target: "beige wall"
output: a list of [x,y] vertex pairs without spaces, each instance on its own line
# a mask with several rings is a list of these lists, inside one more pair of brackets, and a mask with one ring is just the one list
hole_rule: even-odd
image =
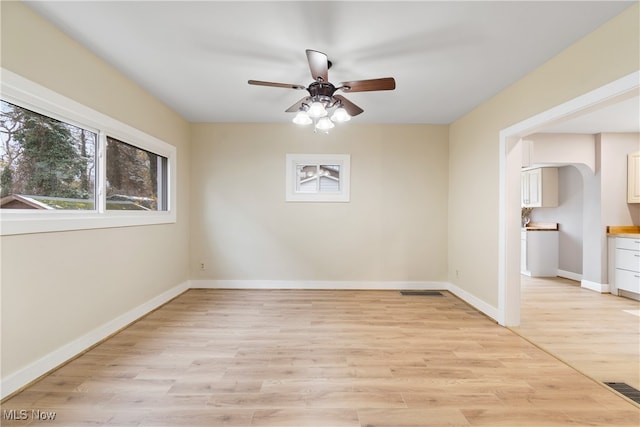
[[168,108],[144,92],[122,75],[33,13],[19,2],[2,2],[1,13],[2,67],[176,146],[178,155],[178,220],[177,224],[7,236],[1,238],[1,267],[2,374],[3,378],[28,365],[124,313],[188,279],[188,264],[189,124]]
[[[379,281],[444,281],[447,277],[447,202],[448,126],[412,125],[406,126],[350,125],[333,129],[329,135],[316,134],[309,128],[300,128],[287,124],[199,124],[193,125],[192,156],[192,212],[191,227],[192,279],[246,280]],[[303,203],[285,202],[285,157],[286,153],[326,153],[351,155],[351,203]],[[199,262],[205,262],[207,271],[200,271]]]
[[449,217],[449,281],[493,306],[498,306],[498,213],[499,163],[499,131],[512,125],[640,69],[640,36],[637,3],[623,13],[573,45],[519,81],[452,124],[450,128]]

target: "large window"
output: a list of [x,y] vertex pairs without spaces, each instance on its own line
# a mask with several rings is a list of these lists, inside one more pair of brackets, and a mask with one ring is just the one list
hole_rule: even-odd
[[175,147],[165,143],[122,123],[3,69],[0,108],[0,230],[2,234],[13,234],[175,222]]

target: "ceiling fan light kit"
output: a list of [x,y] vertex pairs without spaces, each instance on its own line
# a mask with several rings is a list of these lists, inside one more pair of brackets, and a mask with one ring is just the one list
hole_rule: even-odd
[[339,90],[346,92],[395,90],[395,81],[392,77],[344,82],[336,87],[328,81],[328,73],[331,63],[324,53],[307,49],[306,53],[313,81],[307,88],[301,85],[252,80],[248,80],[248,84],[302,90],[307,90],[309,96],[304,97],[286,110],[288,112],[297,113],[292,122],[299,125],[308,125],[313,123],[315,132],[320,131],[326,133],[335,126],[333,122],[342,123],[348,121],[355,116],[361,114],[364,110],[354,104],[343,96],[334,94]]

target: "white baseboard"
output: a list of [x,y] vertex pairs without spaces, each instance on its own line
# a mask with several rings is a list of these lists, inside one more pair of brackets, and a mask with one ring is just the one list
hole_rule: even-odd
[[581,287],[587,289],[595,291],[601,293],[610,293],[610,285],[608,284],[603,284],[586,280],[582,279],[584,280],[581,280]]
[[491,318],[497,321],[499,314],[499,310],[461,288],[451,283],[448,283],[448,290],[455,295],[461,299],[486,315]]
[[583,281],[582,280],[582,275],[577,273],[572,272],[558,269],[557,276],[560,277],[565,278],[579,282]]
[[281,289],[346,290],[447,290],[448,282],[408,281],[327,281],[283,280],[191,280],[191,288],[210,289]]
[[52,370],[77,356],[106,338],[113,334],[189,289],[189,282],[184,282],[125,313],[71,342],[50,353],[38,360],[2,379],[0,383],[0,400],[15,392]]

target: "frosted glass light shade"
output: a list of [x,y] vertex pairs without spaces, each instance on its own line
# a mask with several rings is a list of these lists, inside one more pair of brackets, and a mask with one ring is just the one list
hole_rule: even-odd
[[336,126],[332,122],[329,118],[325,117],[324,117],[317,121],[316,128],[319,130],[326,131],[334,127]]
[[299,111],[296,115],[293,120],[294,123],[300,125],[307,125],[312,123],[312,119],[309,116],[305,111]]
[[339,123],[348,121],[352,118],[351,117],[346,110],[342,107],[338,107],[334,112],[332,116],[331,115],[331,120]]
[[309,116],[309,117],[316,118],[323,117],[327,115],[327,111],[322,103],[316,101],[316,102],[311,103],[311,104],[307,112]]

